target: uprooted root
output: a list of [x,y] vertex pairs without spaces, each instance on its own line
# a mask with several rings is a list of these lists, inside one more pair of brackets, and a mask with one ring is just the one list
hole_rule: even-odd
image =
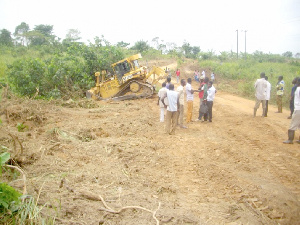
[[63,188],[61,187],[65,186],[67,190],[76,194],[86,199],[97,201],[101,201],[104,206],[104,208],[99,208],[100,211],[104,211],[115,214],[119,214],[123,211],[127,209],[137,209],[145,211],[151,213],[153,218],[156,222],[156,225],[159,225],[160,223],[156,216],[157,211],[160,209],[161,204],[159,201],[158,208],[155,210],[154,211],[140,206],[127,206],[123,207],[118,210],[113,209],[107,205],[106,201],[104,199],[101,195],[97,195],[93,193],[80,191],[77,191],[73,188],[69,186],[68,186],[67,182],[65,178],[64,177],[61,181],[60,186],[58,187]]

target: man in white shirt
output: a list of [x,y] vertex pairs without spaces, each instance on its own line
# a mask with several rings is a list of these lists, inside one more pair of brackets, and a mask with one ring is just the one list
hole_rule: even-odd
[[212,111],[213,103],[215,96],[216,90],[214,86],[213,87],[213,82],[211,81],[208,82],[207,99],[207,103],[206,103],[208,107],[208,116],[209,122],[212,122]]
[[213,83],[215,79],[215,75],[213,71],[211,74],[211,80]]
[[[179,102],[179,97],[178,92],[174,91],[174,84],[170,84],[169,87],[169,89],[166,94],[165,97],[163,97],[162,101],[165,107],[166,106],[167,106],[166,121],[166,133],[174,136],[177,123],[178,111],[177,113]],[[168,102],[168,106],[165,104],[164,99],[167,98]]]
[[205,70],[202,71],[202,75],[205,79]]
[[263,116],[267,117],[268,109],[268,103],[270,99],[271,89],[271,85],[269,81],[268,80],[268,76],[265,76],[265,80],[267,81],[266,96],[266,106],[265,115]]
[[[294,111],[292,117],[291,123],[288,132],[288,140],[283,142],[283,143],[288,144],[293,144],[293,143],[295,132],[298,129],[300,129],[300,79],[298,79],[297,82],[297,88],[294,94]],[[296,141],[299,145],[300,143],[300,136],[298,141]]]
[[256,102],[254,108],[254,118],[256,115],[257,110],[259,107],[261,102],[262,104],[263,111],[262,116],[266,115],[265,114],[266,108],[266,95],[267,83],[265,79],[265,74],[263,71],[260,75],[261,78],[256,80],[255,84],[254,86],[256,91],[255,94],[256,98]]
[[181,85],[177,87],[177,91],[179,95],[179,111],[178,120],[177,124],[182,128],[187,128],[187,127],[183,125],[184,106],[184,86],[186,85],[186,81],[183,79],[181,79]]
[[187,79],[186,89],[186,93],[187,107],[187,123],[191,122],[192,120],[193,103],[193,101],[194,95],[193,97],[194,89],[193,91],[191,85],[192,79],[190,78]]
[[165,81],[163,84],[162,82],[162,88],[159,90],[158,95],[159,99],[158,100],[158,104],[160,108],[160,122],[164,122],[164,108],[165,110],[163,102],[161,100],[166,94],[167,90]]

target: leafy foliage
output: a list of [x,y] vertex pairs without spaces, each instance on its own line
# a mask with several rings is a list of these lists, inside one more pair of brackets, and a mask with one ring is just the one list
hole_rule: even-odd
[[148,50],[150,47],[147,42],[148,41],[141,41],[143,40],[136,42],[134,46],[130,48],[133,50],[137,50],[135,51],[140,52],[142,53]]
[[6,29],[2,29],[0,32],[0,45],[13,46],[13,40],[11,36],[11,32],[10,32]]
[[19,206],[20,202],[21,193],[20,193],[10,186],[8,184],[0,182],[0,211],[5,211],[3,212],[12,211],[12,212],[18,209],[18,204]]

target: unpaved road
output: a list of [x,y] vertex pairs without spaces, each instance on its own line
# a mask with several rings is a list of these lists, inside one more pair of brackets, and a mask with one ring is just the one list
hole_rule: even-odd
[[[177,129],[174,136],[164,134],[164,124],[159,122],[159,111],[156,98],[119,102],[92,102],[84,101],[79,103],[69,102],[63,106],[45,102],[28,100],[16,102],[3,101],[1,105],[1,118],[3,122],[0,134],[0,144],[9,147],[13,156],[19,150],[19,146],[14,147],[13,142],[7,131],[17,136],[24,148],[22,168],[26,171],[28,193],[37,196],[40,190],[39,204],[47,204],[49,208],[44,208],[44,213],[57,217],[56,224],[146,224],[158,224],[151,213],[142,209],[125,209],[117,215],[100,209],[105,207],[101,201],[90,197],[101,195],[111,210],[117,210],[125,206],[141,206],[157,213],[153,216],[162,224],[299,224],[300,218],[300,144],[285,145],[281,142],[286,140],[289,123],[287,110],[282,114],[276,114],[275,106],[270,106],[268,118],[252,117],[254,101],[235,96],[219,91],[216,96],[213,109],[213,123],[192,122],[187,129]],[[193,120],[197,118],[200,99],[195,95]],[[18,133],[16,125],[19,121],[28,125],[29,130]],[[22,180],[10,183],[22,191]],[[80,104],[86,106],[90,104],[97,107],[88,109],[79,107]],[[62,186],[62,178],[66,181]],[[300,135],[298,130],[296,136]]]

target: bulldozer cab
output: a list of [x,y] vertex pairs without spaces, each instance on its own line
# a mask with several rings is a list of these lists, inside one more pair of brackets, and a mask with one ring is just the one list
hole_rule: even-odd
[[113,66],[113,69],[117,77],[117,78],[121,83],[122,79],[123,76],[131,71],[131,66],[129,62],[128,61],[124,61],[119,63],[118,63]]
[[140,67],[138,61],[138,59],[142,58],[140,54],[137,54],[122,60],[116,63],[112,64],[112,68],[114,71],[119,82],[119,83],[123,83],[130,77],[126,76],[132,74],[130,73],[135,73],[139,71]]

